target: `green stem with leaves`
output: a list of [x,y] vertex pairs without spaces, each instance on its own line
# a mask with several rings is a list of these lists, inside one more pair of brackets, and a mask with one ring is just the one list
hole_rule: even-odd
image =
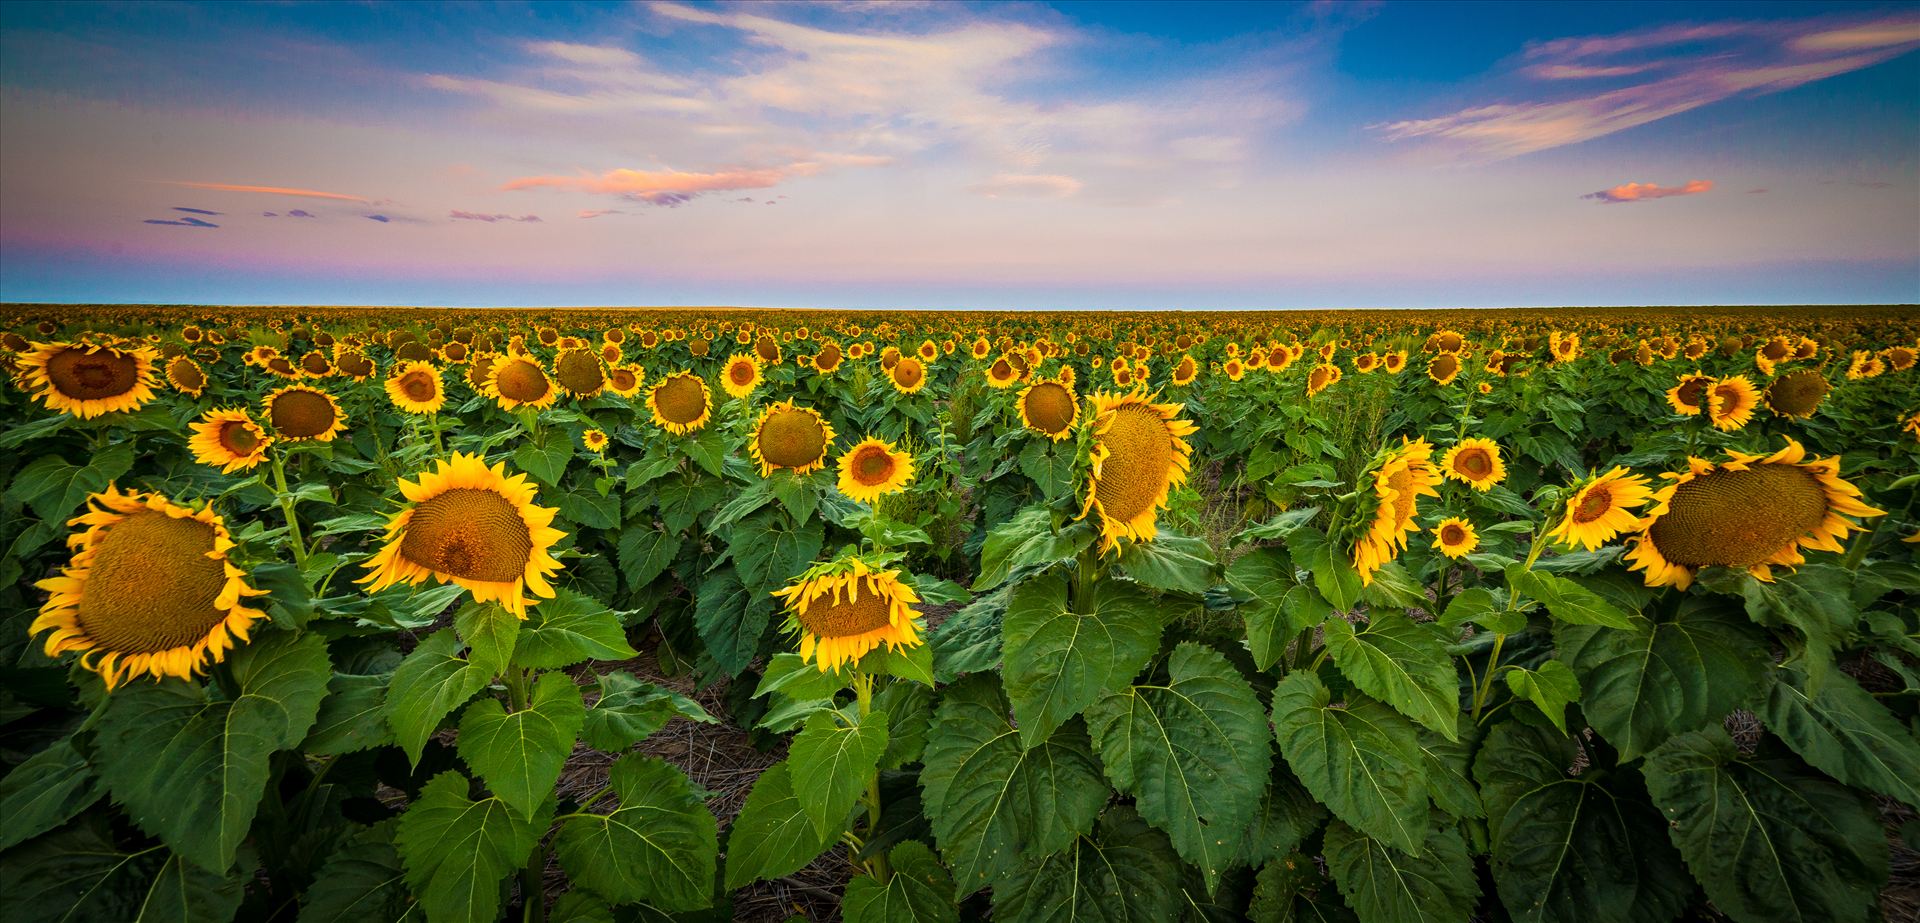
[[[867,838],[871,839],[879,829],[882,808],[877,767],[867,780],[865,793],[863,797],[867,807]],[[859,719],[864,724],[873,711],[872,700],[875,677],[855,667],[853,671],[853,683],[856,694]],[[875,855],[868,860],[869,871],[878,880],[884,883],[890,879],[891,871],[884,851]]]
[[288,525],[289,536],[296,564],[304,571],[308,554],[296,515],[296,501],[289,489],[285,473],[284,452],[274,451],[270,453],[275,488],[278,500]]
[[[1474,694],[1472,713],[1473,718],[1478,722],[1491,691],[1493,680],[1498,670],[1499,660],[1506,635],[1497,633],[1490,653],[1486,669]],[[1543,523],[1533,536],[1523,569],[1530,571],[1547,546]],[[1520,597],[1518,592],[1509,587],[1509,597],[1507,611],[1511,612],[1517,609]]]

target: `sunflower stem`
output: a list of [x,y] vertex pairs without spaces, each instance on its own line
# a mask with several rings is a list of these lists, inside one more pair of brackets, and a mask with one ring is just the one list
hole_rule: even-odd
[[295,507],[296,501],[289,489],[285,473],[284,452],[274,451],[271,456],[276,493],[288,526],[290,543],[294,554],[296,564],[304,573],[307,556],[307,551],[298,522]]
[[[882,809],[877,768],[868,776],[864,798],[867,806],[867,837],[871,838],[878,832]],[[874,677],[856,667],[852,670],[858,705],[858,713],[863,725],[872,712]],[[883,882],[890,880],[890,869],[884,851],[868,860],[870,870],[875,878]]]

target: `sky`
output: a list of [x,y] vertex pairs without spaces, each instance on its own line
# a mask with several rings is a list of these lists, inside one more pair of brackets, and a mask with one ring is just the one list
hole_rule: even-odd
[[1021,309],[1151,309],[1920,302],[1920,8],[1910,3],[866,3],[0,3],[0,301],[280,304],[711,305]]

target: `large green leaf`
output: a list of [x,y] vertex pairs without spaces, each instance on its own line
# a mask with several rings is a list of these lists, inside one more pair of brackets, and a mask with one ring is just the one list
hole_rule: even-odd
[[395,822],[387,821],[346,838],[317,873],[312,884],[303,896],[299,923],[384,923],[404,919],[415,906],[407,889],[402,861],[393,843]]
[[1510,590],[1540,601],[1556,621],[1560,623],[1606,627],[1623,630],[1631,630],[1629,613],[1623,611],[1600,595],[1570,579],[1542,571],[1528,570],[1522,563],[1506,567],[1505,576]]
[[1854,923],[1869,919],[1890,870],[1886,839],[1872,802],[1863,795],[1815,773],[1790,754],[1743,756],[1724,730],[1717,727],[1676,736],[1648,756],[1645,768],[1647,787],[1668,821],[1669,835],[1716,908],[1740,923]]
[[735,674],[746,668],[757,652],[758,644],[775,610],[773,597],[751,594],[732,569],[724,569],[705,579],[699,587],[695,611],[696,627],[710,654],[726,673]]
[[485,696],[466,708],[461,719],[457,741],[458,752],[494,794],[524,815],[531,815],[550,794],[567,757],[571,753],[586,712],[580,690],[565,673],[541,673],[526,706],[509,714],[498,699]]
[[1417,855],[1427,836],[1430,809],[1417,728],[1388,706],[1361,695],[1351,695],[1344,705],[1332,706],[1330,692],[1314,673],[1296,672],[1281,682],[1273,693],[1273,722],[1282,755],[1306,789],[1342,820],[1364,832]]
[[593,748],[610,752],[619,752],[649,737],[676,716],[703,723],[713,724],[718,722],[696,702],[671,690],[641,681],[623,671],[598,677],[600,696],[585,714],[581,737]]
[[1024,748],[1009,718],[1009,707],[994,674],[976,674],[944,689],[922,761],[923,805],[946,863],[953,870],[958,893],[964,895],[999,881],[1004,876],[1070,846],[1076,837],[1088,832],[1111,793],[1093,756],[1085,727],[1076,719],[1033,748]]
[[1287,647],[1304,630],[1320,625],[1332,612],[1332,608],[1315,589],[1295,583],[1292,561],[1283,549],[1263,548],[1242,557],[1227,568],[1226,581],[1248,600],[1239,606],[1247,629],[1247,642],[1258,668],[1269,669],[1283,657]]
[[555,597],[530,610],[530,618],[522,628],[512,654],[512,664],[525,669],[560,669],[590,659],[616,661],[632,658],[638,654],[629,644],[619,617],[594,598],[565,589],[557,589]]
[[1566,733],[1565,714],[1568,705],[1580,700],[1581,692],[1578,679],[1565,663],[1550,659],[1539,664],[1537,670],[1515,667],[1505,672],[1504,677],[1509,689],[1515,696],[1532,702],[1561,732]]
[[337,673],[328,680],[328,695],[322,702],[314,724],[301,748],[306,753],[317,756],[337,756],[393,743],[393,736],[386,719],[385,701],[390,678],[386,675],[368,675]]
[[1860,611],[1850,597],[1857,580],[1855,573],[1828,563],[1813,563],[1800,567],[1769,584],[1741,572],[1737,577],[1748,615],[1761,625],[1790,629],[1795,635],[1796,661],[1816,687],[1826,679],[1836,651],[1845,645],[1860,619]]
[[16,767],[0,781],[0,815],[7,819],[0,831],[0,849],[8,848],[63,824],[98,800],[105,791],[105,782],[93,772],[86,759],[74,746],[71,738],[64,738],[45,748]]
[[421,642],[395,669],[387,694],[386,717],[397,742],[413,763],[418,764],[424,746],[443,718],[470,699],[490,682],[493,672],[460,656],[462,645],[454,631],[442,629]]
[[1302,527],[1291,533],[1287,540],[1294,559],[1311,573],[1315,586],[1321,594],[1335,609],[1343,611],[1352,609],[1358,603],[1365,586],[1354,565],[1352,555],[1327,539],[1321,532],[1309,527]]
[[1081,522],[1058,528],[1054,526],[1048,508],[1036,506],[1025,509],[1011,519],[994,528],[986,537],[982,549],[980,571],[971,588],[977,591],[997,586],[1016,568],[1041,566],[1071,559],[1094,538],[1093,531]]
[[1355,916],[1342,900],[1335,885],[1323,877],[1313,859],[1296,852],[1274,859],[1263,866],[1258,873],[1248,916],[1253,923],[1356,923]]
[[842,723],[839,712],[829,710],[812,713],[790,746],[788,761],[795,791],[819,835],[826,837],[842,831],[853,807],[874,774],[888,741],[887,718],[885,711],[873,711],[851,727]]
[[1251,820],[1271,764],[1271,734],[1253,689],[1221,653],[1188,641],[1175,647],[1168,662],[1170,681],[1165,685],[1135,685],[1108,695],[1087,710],[1087,719],[1107,774],[1119,789],[1135,796],[1141,816],[1168,833],[1181,856],[1199,868],[1210,892],[1230,863],[1239,843],[1221,831],[1242,831]]
[[1330,824],[1322,846],[1329,870],[1348,903],[1364,923],[1463,923],[1470,919],[1480,895],[1472,859],[1460,830],[1451,826],[1438,828],[1426,837],[1425,852],[1417,859],[1387,843],[1375,840],[1337,820]]
[[1591,767],[1576,777],[1566,772],[1579,755],[1575,742],[1543,728],[1508,720],[1493,729],[1474,766],[1488,810],[1494,882],[1510,916],[1524,923],[1668,923],[1681,911],[1693,889],[1663,836],[1664,823],[1631,773],[1611,773]]
[[314,722],[331,670],[324,641],[319,636],[281,634],[260,637],[232,655],[232,670],[241,694],[231,702],[212,697],[206,688],[180,681],[131,683],[111,695],[98,723],[94,762],[115,797],[140,827],[160,838],[177,852],[209,871],[224,872],[233,864],[236,849],[248,834],[268,780],[271,754],[298,745]]
[[1253,818],[1240,839],[1233,864],[1256,866],[1294,851],[1309,834],[1322,825],[1328,813],[1300,784],[1282,760],[1275,760],[1269,784],[1263,792]]
[[897,845],[888,853],[893,875],[884,884],[871,876],[858,876],[847,884],[842,902],[845,923],[957,923],[959,915],[952,898],[954,883],[926,845],[909,839]]
[[1375,610],[1364,630],[1358,632],[1343,618],[1328,619],[1324,625],[1325,647],[1342,673],[1362,691],[1390,705],[1413,720],[1453,740],[1459,737],[1460,681],[1454,661],[1447,651],[1447,640],[1432,623],[1417,623],[1398,611]]
[[130,851],[117,846],[104,816],[95,813],[0,854],[0,918],[38,923],[90,923],[94,921],[124,921],[128,923],[224,923],[233,917],[241,901],[248,875],[221,875],[203,869],[161,846]]
[[1157,649],[1165,621],[1159,602],[1145,592],[1123,581],[1101,581],[1090,600],[1082,600],[1079,613],[1069,601],[1067,576],[1058,572],[1037,576],[1019,584],[1014,591],[1002,626],[1005,688],[1019,722],[1022,742],[1032,746],[1106,693],[1129,683]]
[[649,517],[632,520],[621,530],[617,545],[618,562],[629,587],[642,587],[663,573],[678,555],[682,544],[682,537],[654,526]]
[[994,918],[1032,923],[1160,923],[1177,918],[1180,896],[1180,865],[1164,834],[1148,825],[1131,809],[1120,805],[1101,815],[1091,835],[1076,836],[1065,848],[1033,861],[1016,864],[993,890]]
[[469,601],[457,611],[454,618],[454,627],[460,638],[469,648],[467,659],[489,674],[497,674],[504,671],[514,650],[524,620],[498,604]]
[[1573,623],[1555,625],[1559,658],[1573,668],[1584,692],[1583,710],[1591,724],[1619,751],[1622,762],[1637,759],[1670,736],[1720,721],[1735,708],[1755,703],[1771,657],[1761,632],[1743,617],[1719,611],[1710,599],[1688,600],[1672,620],[1657,623],[1635,614],[1627,631]]
[[1477,727],[1469,724],[1469,733],[1456,740],[1450,741],[1431,731],[1422,730],[1419,735],[1419,744],[1428,791],[1435,807],[1454,818],[1476,818],[1484,816],[1479,793],[1468,774],[1471,755],[1477,746]]
[[715,821],[688,778],[676,768],[660,760],[635,754],[618,759],[610,769],[609,784],[619,801],[618,807],[607,815],[573,815],[562,823],[554,842],[559,861],[572,880],[616,904],[643,902],[662,910],[681,911],[705,907],[711,902],[718,852]]
[[495,796],[477,801],[469,799],[469,780],[457,771],[448,771],[429,781],[398,821],[394,842],[402,859],[408,884],[433,923],[492,923],[498,915],[501,895],[500,881],[522,866],[550,824],[553,801],[545,801],[531,818],[520,813]]
[[1125,543],[1118,556],[1118,567],[1129,577],[1141,584],[1156,589],[1200,596],[1214,583],[1214,572],[1217,564],[1210,546],[1202,539],[1179,534],[1163,527],[1153,541]]
[[1768,727],[1808,763],[1844,783],[1882,793],[1920,809],[1920,741],[1889,712],[1847,675],[1832,670],[1816,685],[1804,670],[1791,665],[1775,670],[1775,679],[1762,715]]
[[788,762],[784,760],[770,767],[757,778],[744,805],[730,827],[727,840],[726,887],[731,891],[757,880],[781,878],[803,868],[838,838],[820,835],[815,829],[800,801],[794,793]]

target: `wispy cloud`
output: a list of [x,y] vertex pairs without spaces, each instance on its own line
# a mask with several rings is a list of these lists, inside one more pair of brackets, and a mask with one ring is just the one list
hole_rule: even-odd
[[302,209],[294,209],[281,213],[269,211],[262,213],[263,217],[279,217],[283,215],[287,217],[300,218],[316,218],[317,216],[312,213]]
[[1374,126],[1390,141],[1425,140],[1477,160],[1497,160],[1582,142],[1684,113],[1725,99],[1766,95],[1869,67],[1920,47],[1920,15],[1903,14],[1866,20],[1842,21],[1831,18],[1811,20],[1670,25],[1618,35],[1561,39],[1533,45],[1526,50],[1517,76],[1563,85],[1567,80],[1634,78],[1628,85],[1580,96],[1478,105],[1437,117],[1389,122]]
[[220,226],[195,217],[187,217],[179,219],[145,219],[144,224],[201,228],[216,228]]
[[542,220],[539,216],[531,214],[516,216],[505,214],[493,214],[479,213],[455,209],[450,211],[449,215],[450,219],[476,221],[489,223],[504,222],[537,223]]
[[362,217],[381,223],[390,223],[394,218],[383,214],[369,214]]
[[1706,180],[1694,180],[1678,187],[1664,187],[1654,183],[1628,183],[1582,196],[1583,199],[1593,199],[1605,204],[1617,204],[1699,194],[1714,189],[1714,182]]
[[1065,198],[1080,192],[1084,184],[1072,176],[1041,174],[1000,174],[969,187],[969,191],[987,198]]
[[771,188],[791,177],[813,175],[821,170],[817,163],[797,163],[782,167],[755,169],[735,169],[704,173],[672,170],[646,170],[616,169],[597,175],[524,177],[512,180],[502,186],[505,191],[551,187],[622,196],[633,200],[671,207],[680,205],[703,193]]
[[212,216],[219,216],[223,214],[221,212],[197,208],[185,207],[176,207],[172,210],[180,212],[199,215]]
[[300,188],[186,181],[171,181],[169,185],[217,191],[264,194],[325,199],[363,203],[369,203],[373,200],[361,196]]
[[609,215],[626,214],[624,211],[617,209],[588,209],[579,211],[576,217],[580,219],[590,219]]

